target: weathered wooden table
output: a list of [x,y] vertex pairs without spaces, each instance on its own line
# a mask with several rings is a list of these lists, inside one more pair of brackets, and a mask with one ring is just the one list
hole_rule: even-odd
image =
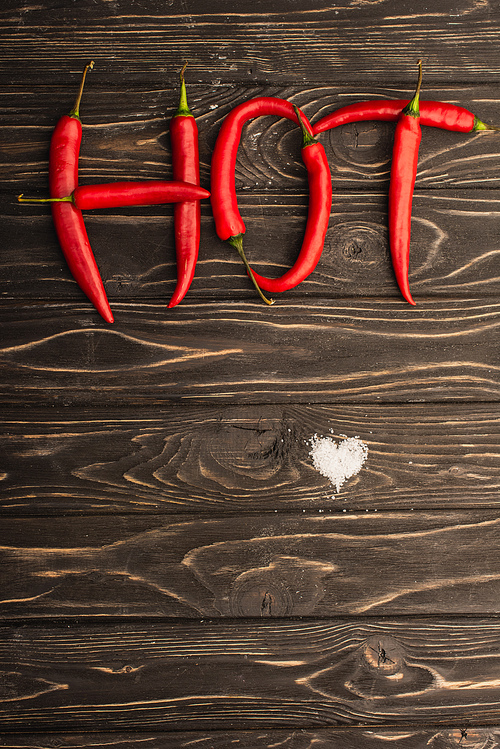
[[[394,280],[387,239],[387,197],[394,123],[369,122],[348,125],[320,135],[332,169],[334,196],[327,241],[318,269],[299,287],[281,295],[270,309],[257,298],[236,252],[216,236],[209,201],[203,203],[200,253],[194,283],[180,306],[167,308],[176,280],[172,206],[88,211],[85,223],[116,319],[106,325],[79,289],[66,267],[47,206],[19,205],[16,194],[47,195],[49,141],[54,125],[73,103],[83,66],[94,58],[82,101],[81,182],[171,178],[170,118],[178,106],[180,68],[187,59],[187,95],[200,132],[201,185],[210,188],[210,158],[222,121],[235,105],[257,95],[281,96],[301,106],[312,121],[346,103],[375,98],[410,98],[420,56],[424,67],[422,98],[460,103],[488,122],[500,124],[500,7],[489,0],[403,4],[395,0],[331,3],[206,0],[84,0],[54,3],[4,0],[1,11],[2,249],[2,390],[0,565],[0,745],[4,747],[322,747],[491,747],[500,746],[500,472],[499,449],[500,134],[423,130],[413,211],[410,280],[416,308],[402,300]],[[239,203],[248,228],[244,246],[256,271],[276,277],[293,263],[300,247],[309,198],[297,129],[290,122],[267,117],[253,120],[244,130],[236,172]],[[337,490],[313,465],[310,440],[316,433],[337,441],[356,436],[369,448],[366,464]]]

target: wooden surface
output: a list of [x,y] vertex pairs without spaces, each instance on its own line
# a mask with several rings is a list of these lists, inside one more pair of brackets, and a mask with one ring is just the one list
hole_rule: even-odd
[[[301,286],[279,296],[271,309],[258,301],[235,251],[216,237],[209,201],[203,202],[201,248],[193,285],[179,307],[166,309],[176,281],[172,206],[89,211],[84,218],[115,317],[113,326],[102,322],[68,273],[47,207],[17,204],[17,194],[47,195],[48,144],[55,123],[73,104],[83,65],[94,58],[82,101],[81,182],[171,178],[170,118],[178,106],[179,70],[187,59],[188,100],[199,127],[201,184],[209,189],[212,150],[222,121],[235,105],[259,95],[280,96],[300,105],[312,121],[342,105],[366,99],[410,97],[420,56],[424,65],[422,98],[459,103],[487,122],[499,125],[500,9],[492,0],[401,4],[396,0],[360,2],[201,0],[30,3],[5,0],[0,14],[1,252],[0,513],[0,747],[7,749],[275,748],[376,749],[500,748],[500,448],[500,265],[500,132],[461,134],[424,128],[413,208],[410,284],[417,307],[404,303],[394,281],[387,240],[387,198],[394,124],[355,123],[320,135],[332,169],[334,195],[325,249],[317,269]],[[247,226],[244,248],[257,271],[276,277],[293,263],[300,246],[309,201],[297,130],[290,122],[260,117],[245,127],[236,169],[239,204]],[[369,449],[366,464],[338,490],[312,465],[312,436],[359,437]]]

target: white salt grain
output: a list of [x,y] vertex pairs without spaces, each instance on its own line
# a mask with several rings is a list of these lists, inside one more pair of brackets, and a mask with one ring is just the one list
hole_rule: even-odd
[[368,456],[368,447],[362,440],[357,437],[346,438],[337,444],[334,439],[327,437],[320,437],[316,434],[308,441],[312,448],[309,454],[313,461],[313,465],[324,477],[328,478],[338,493],[346,480],[359,473]]

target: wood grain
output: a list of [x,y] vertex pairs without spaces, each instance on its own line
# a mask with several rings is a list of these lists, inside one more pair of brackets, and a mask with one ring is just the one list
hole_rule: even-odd
[[[439,191],[420,192],[414,199],[410,264],[410,288],[419,307],[428,297],[436,301],[457,296],[498,296],[499,290],[497,226],[500,213],[500,203],[495,192]],[[383,297],[390,303],[402,300],[395,281],[388,248],[386,195],[382,193],[369,194],[336,193],[322,257],[315,270],[300,286],[276,297],[278,303],[301,302],[304,295],[310,298]],[[121,301],[155,300],[166,306],[176,281],[172,206],[157,209],[90,212],[86,215],[86,226],[111,304]],[[4,217],[3,230],[13,254],[1,258],[0,291],[5,299],[10,301],[34,299],[84,301],[84,296],[72,278],[64,260],[47,210],[18,205],[18,215]],[[247,227],[244,243],[252,268],[264,275],[276,278],[292,266],[300,250],[307,214],[307,194],[273,196],[262,193],[240,198],[240,209]],[[256,296],[236,251],[216,237],[210,206],[202,207],[202,231],[200,252],[194,281],[181,306],[193,315],[198,300],[255,300]],[[165,318],[177,316],[175,309],[165,312]]]
[[88,306],[35,304],[0,309],[3,338],[4,381],[1,388],[1,400],[13,404],[112,404],[126,395],[129,403],[252,403],[321,402],[331,399],[344,402],[475,401],[497,401],[500,393],[496,351],[499,328],[499,304],[478,299],[450,301],[423,300],[416,309],[400,301],[372,300],[332,303],[327,300],[312,300],[296,305],[289,301],[270,307],[254,300],[243,303],[210,303],[176,307],[170,314],[162,304],[114,305],[116,325],[103,326]]
[[190,749],[194,745],[202,749],[234,749],[235,745],[244,749],[271,749],[282,745],[290,749],[360,749],[384,749],[396,746],[400,749],[464,749],[497,749],[500,745],[500,729],[493,727],[471,727],[465,722],[459,727],[419,729],[412,727],[397,730],[344,728],[262,730],[246,731],[237,729],[229,731],[183,731],[155,733],[148,732],[136,734],[130,732],[71,734],[12,734],[0,738],[0,746],[4,749],[45,749],[56,746],[65,749],[136,749],[141,746],[145,749],[160,747],[182,749]]
[[0,530],[0,561],[3,581],[0,613],[4,617],[122,616],[254,618],[308,616],[376,616],[499,614],[500,580],[497,549],[500,520],[496,511],[392,512],[330,513],[319,507],[315,512],[277,513],[270,506],[267,513],[219,517],[134,515],[60,518],[4,518]]
[[84,628],[77,625],[3,627],[0,654],[3,685],[0,713],[4,730],[30,731],[105,731],[222,730],[375,726],[396,728],[413,724],[411,734],[434,725],[433,734],[446,748],[470,719],[479,725],[492,721],[497,713],[499,629],[497,620],[413,620],[399,621],[324,621],[261,623],[230,622],[223,627],[211,622],[172,625],[163,623],[115,624],[111,622]]
[[[178,512],[260,512],[325,508],[329,511],[351,510],[498,508],[500,478],[498,460],[500,416],[492,404],[427,404],[320,406],[288,404],[282,406],[182,407],[132,412],[127,408],[89,411],[72,410],[6,411],[0,439],[0,470],[2,477],[1,511],[3,515],[49,515]],[[343,435],[360,437],[368,448],[368,459],[360,473],[337,491],[312,465],[310,440],[314,434],[329,436],[340,443]]]
[[22,77],[16,66],[21,49],[24,55],[22,75],[43,75],[72,66],[78,70],[82,61],[96,57],[106,63],[112,62],[114,72],[129,77],[160,78],[187,56],[194,72],[205,80],[222,81],[338,81],[394,79],[414,82],[416,60],[422,56],[426,61],[426,80],[457,79],[457,72],[468,81],[496,81],[500,68],[500,60],[491,41],[497,38],[500,24],[497,7],[490,2],[479,3],[474,0],[442,0],[434,6],[403,8],[397,0],[378,0],[368,3],[352,3],[346,0],[333,6],[324,2],[316,3],[314,8],[279,3],[270,11],[269,6],[241,1],[237,9],[225,0],[216,0],[202,6],[167,6],[156,0],[138,6],[129,0],[116,0],[110,7],[84,0],[77,6],[61,6],[57,15],[49,20],[43,6],[31,6],[12,0],[6,2],[2,17],[2,63]]
[[[171,178],[171,145],[169,135],[169,122],[178,105],[178,66],[174,67],[159,88],[131,86],[124,81],[118,97],[116,78],[111,89],[102,79],[106,74],[97,64],[87,81],[82,107],[83,137],[80,151],[79,170],[82,181],[93,182],[127,179]],[[37,79],[27,81],[23,88],[7,81],[0,105],[3,162],[0,167],[3,191],[34,193],[42,195],[47,192],[48,146],[55,123],[72,105],[79,77],[60,71],[60,85],[48,86]],[[202,185],[209,187],[211,155],[222,121],[235,106],[258,96],[278,96],[299,105],[312,122],[346,104],[371,99],[409,98],[411,91],[401,86],[314,86],[229,86],[188,83],[189,103],[198,124]],[[424,126],[416,189],[494,188],[499,186],[500,135],[494,132],[460,134]],[[290,121],[272,117],[259,117],[247,122],[242,135],[236,168],[236,183],[239,189],[280,192],[301,189],[306,184],[305,171],[301,163],[299,130]],[[336,128],[319,136],[327,151],[336,188],[365,191],[388,186],[394,123],[360,122]],[[444,87],[427,87],[424,98],[454,103],[467,108],[483,120],[494,125],[500,123],[500,110],[495,86],[482,84],[475,87],[454,84]],[[3,200],[1,210],[9,212],[9,200]]]

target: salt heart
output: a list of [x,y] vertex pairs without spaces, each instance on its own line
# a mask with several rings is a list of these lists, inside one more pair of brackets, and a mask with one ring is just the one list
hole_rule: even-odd
[[314,435],[310,441],[312,448],[309,454],[312,458],[314,467],[335,486],[337,494],[345,481],[358,473],[367,459],[368,447],[362,440],[357,437],[346,438],[337,444],[334,439],[327,437],[321,437]]

